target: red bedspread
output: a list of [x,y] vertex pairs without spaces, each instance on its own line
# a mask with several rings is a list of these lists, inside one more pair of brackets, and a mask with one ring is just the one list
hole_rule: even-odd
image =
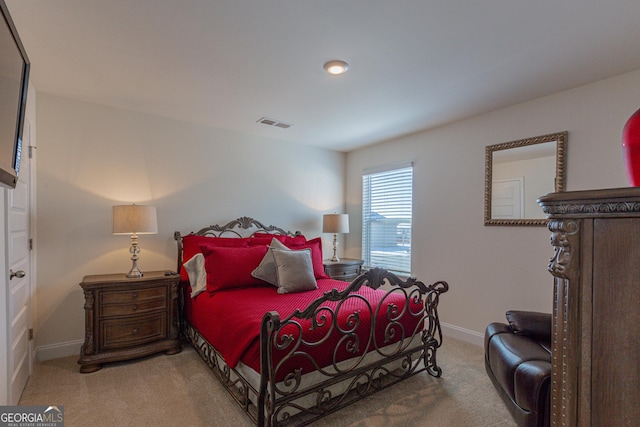
[[[222,291],[214,294],[202,293],[194,299],[187,298],[185,305],[185,315],[188,321],[219,351],[229,366],[234,368],[240,360],[260,373],[260,360],[259,341],[261,320],[266,312],[277,311],[281,319],[285,319],[297,309],[303,309],[326,292],[335,288],[341,290],[347,287],[349,283],[328,279],[318,279],[318,290],[298,293],[278,294],[273,286],[262,286]],[[358,312],[359,326],[354,330],[358,337],[355,341],[357,348],[353,349],[354,339],[339,342],[341,335],[334,330],[322,347],[310,349],[303,345],[302,350],[313,354],[313,359],[322,367],[330,365],[334,359],[334,350],[337,346],[337,359],[341,360],[360,355],[374,347],[369,341],[370,315],[369,304],[375,309],[379,301],[384,298],[383,306],[375,320],[376,326],[375,340],[378,347],[392,343],[412,335],[415,330],[422,327],[422,316],[403,315],[399,323],[386,330],[388,312],[400,313],[405,305],[405,297],[401,294],[394,294],[385,298],[386,292],[363,287],[356,294],[363,296],[368,302],[361,298],[349,298],[340,310],[339,326],[345,329],[353,329],[353,313]],[[325,337],[328,326],[313,329],[311,320],[299,320],[305,341],[316,342]],[[303,367],[303,374],[314,369],[307,356],[288,361],[287,366]],[[289,325],[286,332],[298,337],[298,328]],[[412,303],[411,313],[420,312],[421,305]],[[290,348],[283,352],[275,353],[275,359],[284,357]],[[335,308],[338,302],[328,302],[322,305]]]

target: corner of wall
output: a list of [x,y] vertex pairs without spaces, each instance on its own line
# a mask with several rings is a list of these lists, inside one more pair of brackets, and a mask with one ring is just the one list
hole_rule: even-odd
[[450,335],[453,338],[461,340],[478,346],[483,347],[484,343],[484,335],[481,333],[463,328],[454,325],[441,322],[442,331],[444,336]]

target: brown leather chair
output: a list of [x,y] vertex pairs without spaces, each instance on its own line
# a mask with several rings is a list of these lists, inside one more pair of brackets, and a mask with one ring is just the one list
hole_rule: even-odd
[[546,313],[519,311],[507,311],[506,316],[508,323],[492,323],[487,326],[485,333],[485,365],[487,373],[517,424],[521,426],[534,427],[549,426],[550,418],[551,336],[551,315]]

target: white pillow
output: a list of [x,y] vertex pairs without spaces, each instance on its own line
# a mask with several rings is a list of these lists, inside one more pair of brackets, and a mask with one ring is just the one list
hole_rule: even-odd
[[[275,260],[271,252],[267,251],[261,262],[251,274],[253,277],[257,278],[277,287],[278,286]],[[291,250],[277,239],[273,238],[269,247],[284,250]]]
[[202,292],[206,289],[206,278],[205,259],[202,253],[198,253],[183,264],[188,275],[190,284],[192,289],[191,296],[193,298]]
[[307,291],[317,289],[317,284],[314,273],[311,255],[311,249],[295,250],[286,250],[271,248],[268,250],[272,253],[276,266],[278,289],[278,293],[282,294],[286,293]]

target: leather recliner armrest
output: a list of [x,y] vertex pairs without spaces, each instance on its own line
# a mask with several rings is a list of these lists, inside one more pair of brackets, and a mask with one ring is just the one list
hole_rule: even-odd
[[497,334],[505,333],[510,334],[514,332],[504,323],[494,322],[487,326],[484,338],[484,346],[486,351],[489,347],[489,342],[492,337]]
[[537,411],[544,399],[548,399],[551,373],[551,363],[547,361],[534,360],[525,362],[519,365],[514,373],[514,379],[515,399],[519,407],[531,412]]
[[518,335],[528,336],[535,339],[550,341],[551,338],[552,328],[552,319],[551,314],[536,312],[511,310],[506,312],[506,317],[513,332]]

